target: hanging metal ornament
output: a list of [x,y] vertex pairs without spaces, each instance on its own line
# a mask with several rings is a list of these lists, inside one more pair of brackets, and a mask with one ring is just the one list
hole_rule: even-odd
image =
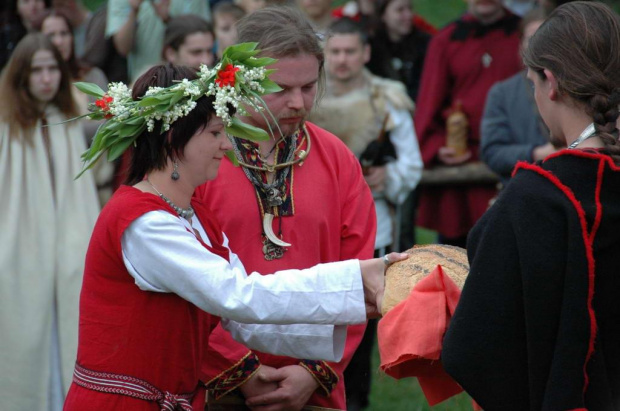
[[264,255],[265,260],[269,261],[282,258],[286,249],[282,247],[276,245],[272,243],[266,236],[263,240],[263,246],[262,250]]
[[280,206],[283,202],[280,192],[277,188],[274,187],[270,188],[266,191],[266,197],[267,205],[270,207],[276,207]]

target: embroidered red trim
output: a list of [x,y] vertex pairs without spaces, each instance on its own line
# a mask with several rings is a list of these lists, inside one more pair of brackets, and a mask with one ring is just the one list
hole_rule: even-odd
[[260,360],[254,353],[249,352],[234,365],[209,381],[206,385],[207,389],[212,393],[216,401],[237,388],[245,382],[257,372],[260,366]]
[[307,360],[303,360],[298,364],[309,372],[318,383],[328,398],[334,389],[335,389],[339,381],[339,377],[336,373],[325,361]]

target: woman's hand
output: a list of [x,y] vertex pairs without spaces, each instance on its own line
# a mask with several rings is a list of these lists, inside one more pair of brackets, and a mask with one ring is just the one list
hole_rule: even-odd
[[381,306],[385,284],[385,272],[388,266],[393,263],[399,261],[404,260],[409,257],[407,253],[398,253],[394,252],[384,256],[383,258],[377,258],[369,260],[360,260],[360,265],[364,287],[364,294],[366,306],[367,318],[377,318],[381,316]]

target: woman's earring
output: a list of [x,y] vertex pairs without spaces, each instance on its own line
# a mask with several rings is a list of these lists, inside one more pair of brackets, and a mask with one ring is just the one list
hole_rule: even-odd
[[176,160],[174,161],[173,162],[173,171],[171,174],[171,179],[175,181],[179,180],[180,176],[177,170],[178,166],[178,164]]

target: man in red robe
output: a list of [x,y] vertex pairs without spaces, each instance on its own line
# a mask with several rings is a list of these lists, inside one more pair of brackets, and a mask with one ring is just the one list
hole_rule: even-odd
[[[519,18],[503,8],[501,0],[467,0],[468,12],[463,17],[444,28],[434,37],[429,45],[421,81],[421,89],[417,100],[414,122],[425,167],[430,168],[436,165],[455,166],[479,160],[480,122],[487,93],[493,84],[518,72],[522,66],[519,54]],[[488,183],[470,183],[458,185],[424,186],[421,194],[418,224],[439,232],[441,242],[464,247],[467,234],[470,229],[487,208],[489,201],[496,193],[495,185]],[[446,121],[451,111],[459,105],[468,119],[467,152],[460,154],[446,144]]]
[[[268,131],[273,130],[274,138],[257,144],[237,139],[233,139],[234,153],[242,166],[236,167],[226,159],[221,165],[218,178],[198,188],[196,192],[213,210],[230,242],[249,271],[269,272],[280,269],[309,267],[315,264],[351,258],[369,258],[373,255],[376,225],[373,199],[362,174],[358,160],[337,137],[304,120],[312,108],[323,71],[323,52],[314,31],[299,12],[283,8],[266,8],[252,14],[238,24],[239,42],[257,42],[262,54],[279,60],[269,67],[277,70],[270,76],[283,90],[264,98],[272,114],[251,112],[243,121]],[[344,391],[343,372],[362,338],[365,326],[349,326],[344,358],[338,363],[282,357],[253,352],[236,342],[221,328],[215,330],[209,341],[209,363],[204,365],[205,379],[213,397],[219,398],[236,390],[251,402],[276,405],[274,409],[300,409],[307,405],[345,410],[346,406]],[[259,366],[264,367],[261,374],[273,376],[271,383],[253,377]]]

